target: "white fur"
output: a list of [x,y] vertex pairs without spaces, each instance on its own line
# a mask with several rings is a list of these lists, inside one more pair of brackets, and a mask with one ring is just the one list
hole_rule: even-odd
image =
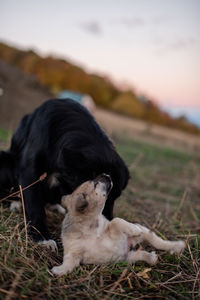
[[21,211],[22,206],[21,201],[12,201],[10,205],[10,211],[12,212]]
[[[70,196],[63,197],[62,202],[68,209],[68,213],[65,217],[62,227],[62,241],[64,249],[64,256],[62,265],[54,267],[52,270],[53,274],[62,275],[71,271],[81,263],[86,264],[100,264],[112,261],[127,261],[134,264],[137,261],[144,261],[152,265],[157,264],[158,258],[155,252],[150,252],[139,250],[133,250],[136,245],[146,241],[157,249],[169,251],[175,253],[180,253],[184,248],[186,244],[182,241],[167,241],[162,239],[145,227],[138,224],[133,224],[117,217],[110,222],[101,214],[107,197],[104,184],[101,181],[96,187],[91,181],[83,184]],[[84,193],[88,205],[82,212],[76,211],[84,201],[81,197]]]
[[50,239],[51,240],[45,240],[38,242],[38,244],[45,247],[50,250],[55,252],[56,251],[58,250],[57,245],[55,241]]
[[66,213],[65,207],[64,209],[60,204],[54,204],[56,205],[51,205],[47,208],[52,211],[56,211],[61,214],[65,215]]
[[59,182],[57,178],[59,174],[57,173],[52,173],[52,174],[48,176],[48,183],[50,188],[54,187],[59,185]]

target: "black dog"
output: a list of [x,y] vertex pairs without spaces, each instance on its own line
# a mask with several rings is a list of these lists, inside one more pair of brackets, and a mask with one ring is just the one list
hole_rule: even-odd
[[69,99],[61,100],[55,99],[48,101],[35,110],[33,113],[24,117],[12,139],[10,150],[6,152],[0,152],[0,199],[7,194],[13,186],[17,190],[20,183],[23,187],[27,186],[39,178],[43,173],[47,172],[47,177],[45,181],[36,184],[24,192],[25,209],[27,220],[32,237],[37,241],[44,240],[48,240],[50,237],[46,226],[44,205],[48,202],[52,204],[60,203],[62,195],[70,194],[74,189],[82,183],[93,178],[102,173],[110,174],[113,182],[113,188],[107,200],[103,213],[110,221],[113,216],[113,209],[114,201],[121,193],[126,186],[129,178],[129,173],[125,164],[116,151],[112,143],[105,133],[100,127],[90,113],[81,104]]

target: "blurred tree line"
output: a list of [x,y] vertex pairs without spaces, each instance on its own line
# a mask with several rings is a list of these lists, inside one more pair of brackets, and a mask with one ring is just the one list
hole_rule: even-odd
[[146,97],[138,97],[132,90],[122,91],[118,88],[107,78],[94,74],[90,74],[86,72],[81,68],[73,64],[68,61],[50,56],[46,57],[42,57],[33,51],[32,50],[24,51],[15,48],[0,42],[0,59],[19,68],[25,72],[33,74],[37,76],[42,84],[46,86],[56,95],[62,90],[66,89],[88,94],[93,98],[96,104],[107,109],[109,109],[127,116],[145,120],[152,123],[179,129],[193,133],[200,134],[200,130],[194,125],[189,122],[185,117],[173,118],[165,112],[161,111],[159,107],[150,99]]

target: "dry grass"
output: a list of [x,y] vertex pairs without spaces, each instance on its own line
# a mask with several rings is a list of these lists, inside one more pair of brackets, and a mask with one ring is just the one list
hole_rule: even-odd
[[125,159],[130,168],[132,177],[129,186],[121,197],[116,203],[115,214],[130,221],[143,224],[154,230],[163,238],[176,239],[185,239],[187,243],[187,250],[179,257],[170,255],[164,252],[159,251],[159,263],[153,268],[144,263],[138,263],[133,267],[124,262],[99,266],[94,265],[78,267],[73,273],[59,278],[52,275],[49,269],[62,261],[62,248],[60,240],[60,224],[63,218],[56,213],[48,212],[48,222],[50,230],[59,247],[59,253],[53,253],[35,244],[28,238],[28,245],[26,250],[26,231],[24,225],[23,214],[10,212],[6,204],[1,204],[0,211],[0,251],[1,255],[0,264],[0,299],[115,299],[200,299],[200,273],[199,269],[200,259],[200,190],[199,186],[200,178],[200,162],[199,158],[186,154],[133,141],[118,140],[118,150]]
[[165,147],[170,147],[181,150],[185,151],[189,151],[195,153],[200,153],[200,140],[199,136],[190,134],[186,132],[181,131],[154,124],[150,124],[142,120],[135,119],[119,114],[99,108],[95,110],[94,114],[99,123],[104,127],[109,134],[121,134],[125,137],[129,137],[146,142],[162,145]]

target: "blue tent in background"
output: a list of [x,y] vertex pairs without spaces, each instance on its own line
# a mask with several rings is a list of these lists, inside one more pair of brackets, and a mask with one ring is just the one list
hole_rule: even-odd
[[83,100],[84,96],[85,95],[77,92],[76,92],[68,90],[64,90],[60,92],[58,96],[58,98],[62,99],[69,98],[77,101],[81,103]]
[[94,111],[95,107],[95,104],[91,96],[87,94],[84,94],[77,92],[69,90],[63,90],[58,94],[58,98],[63,99],[69,98],[74,100],[80,103],[90,110],[91,112]]

